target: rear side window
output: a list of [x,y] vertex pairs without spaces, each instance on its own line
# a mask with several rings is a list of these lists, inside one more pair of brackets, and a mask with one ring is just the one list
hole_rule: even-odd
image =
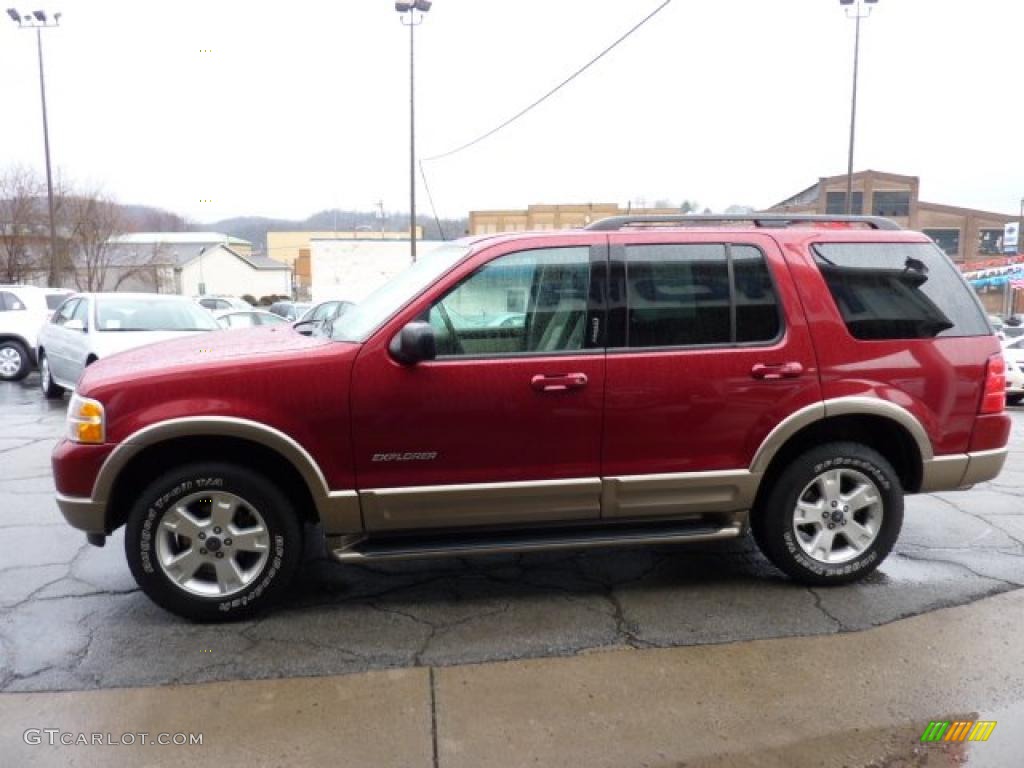
[[771,341],[778,336],[781,327],[775,291],[762,252],[753,246],[714,244],[657,244],[626,247],[627,323],[626,345],[630,347],[664,347],[714,345]]
[[931,243],[824,243],[813,246],[815,259],[851,335],[863,340],[932,338],[936,337],[989,335],[991,331],[977,299],[944,253]]
[[54,310],[62,304],[68,294],[56,293],[51,294],[46,294],[45,299],[48,310]]
[[25,304],[14,294],[7,291],[0,291],[0,311],[12,311],[25,310]]

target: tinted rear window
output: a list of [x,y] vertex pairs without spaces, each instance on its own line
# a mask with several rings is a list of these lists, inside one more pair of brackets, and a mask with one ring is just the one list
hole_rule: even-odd
[[67,298],[68,294],[64,293],[56,293],[52,294],[47,294],[45,298],[48,310],[54,310],[61,305],[62,302]]
[[944,253],[932,244],[920,243],[829,243],[814,245],[815,258],[850,333],[858,339],[913,339],[955,336],[987,335],[991,332],[978,300]]

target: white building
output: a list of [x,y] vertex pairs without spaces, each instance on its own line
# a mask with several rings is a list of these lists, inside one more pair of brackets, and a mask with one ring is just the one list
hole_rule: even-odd
[[178,292],[184,295],[217,294],[242,296],[247,294],[257,299],[264,296],[277,295],[291,296],[291,270],[287,265],[264,256],[244,255],[225,245],[214,245],[198,253],[175,270]]
[[239,296],[248,294],[256,298],[273,295],[292,295],[292,273],[287,265],[264,256],[253,256],[251,242],[217,232],[148,232],[134,233],[112,238],[104,290],[147,291],[193,295],[218,293]]
[[[383,241],[379,240],[340,240],[315,238],[310,240],[311,298],[314,303],[330,299],[342,299],[359,302],[378,287],[410,265],[410,244],[408,240]],[[442,241],[417,241],[417,255],[425,254],[442,245]]]

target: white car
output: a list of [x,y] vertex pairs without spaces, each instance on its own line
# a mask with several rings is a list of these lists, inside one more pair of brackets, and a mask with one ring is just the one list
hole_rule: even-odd
[[247,310],[227,310],[214,313],[218,323],[223,329],[249,328],[253,327],[275,325],[287,325],[288,321],[277,315],[264,310],[251,309]]
[[38,330],[52,312],[70,292],[22,285],[0,285],[0,381],[18,381],[28,375],[35,361]]
[[221,328],[211,313],[187,297],[155,294],[100,293],[96,294],[77,294],[66,300],[40,330],[38,337],[38,353],[41,388],[48,398],[59,398],[65,389],[73,389],[85,367],[97,360],[116,353],[148,344]]
[[1016,405],[1024,401],[1024,336],[1004,343],[1004,356],[1006,364],[1006,382],[1007,404]]
[[193,298],[197,303],[209,310],[214,312],[236,310],[251,310],[253,306],[246,301],[237,297],[220,295],[204,295]]

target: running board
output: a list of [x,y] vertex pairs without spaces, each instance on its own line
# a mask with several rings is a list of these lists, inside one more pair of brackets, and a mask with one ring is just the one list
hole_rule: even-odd
[[514,553],[539,551],[713,541],[736,538],[744,532],[740,522],[723,525],[710,525],[700,522],[652,526],[621,526],[579,529],[540,530],[482,534],[446,535],[389,536],[378,539],[349,537],[328,538],[328,547],[332,557],[341,562],[462,556],[479,554]]

